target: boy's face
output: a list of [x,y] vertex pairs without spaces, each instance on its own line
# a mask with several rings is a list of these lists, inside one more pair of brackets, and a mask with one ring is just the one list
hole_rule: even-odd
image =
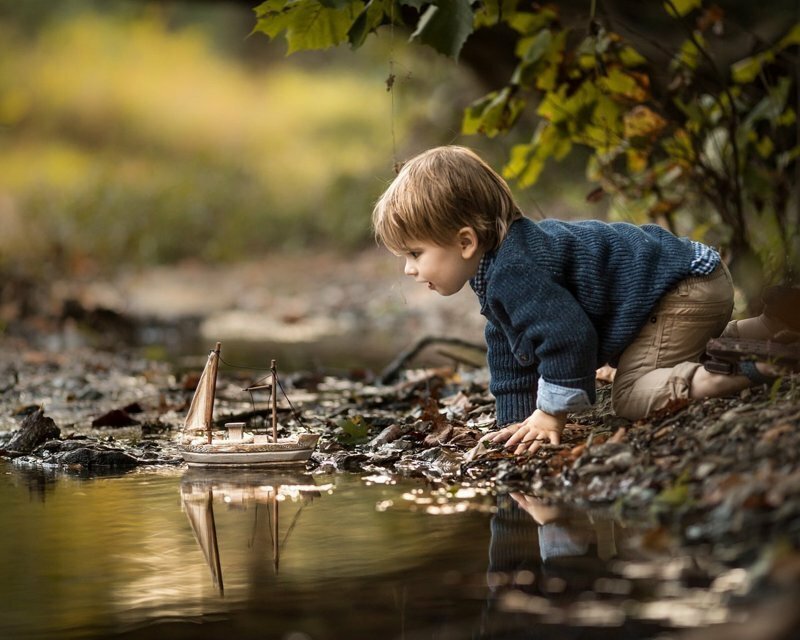
[[475,275],[482,253],[478,249],[477,237],[471,228],[466,227],[457,233],[453,242],[443,247],[428,241],[409,241],[403,252],[396,255],[405,259],[404,273],[414,278],[416,282],[426,284],[428,288],[444,296],[450,296],[460,291],[470,278]]

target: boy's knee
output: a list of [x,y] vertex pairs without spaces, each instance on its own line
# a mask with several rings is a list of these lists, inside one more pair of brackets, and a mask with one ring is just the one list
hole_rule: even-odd
[[670,367],[653,370],[639,377],[633,378],[630,384],[616,388],[612,388],[612,408],[617,416],[633,420],[643,419],[654,412],[665,407],[672,401],[689,399],[693,376],[702,365],[694,362],[683,362]]
[[637,403],[633,398],[633,394],[629,392],[628,393],[612,394],[612,409],[617,416],[631,420],[637,420],[646,416],[646,408],[643,408],[641,402]]
[[617,416],[632,420],[636,420],[644,417],[641,407],[637,406],[638,404],[634,398],[633,388],[634,384],[618,384],[615,382],[612,387],[612,394],[611,401],[612,409]]

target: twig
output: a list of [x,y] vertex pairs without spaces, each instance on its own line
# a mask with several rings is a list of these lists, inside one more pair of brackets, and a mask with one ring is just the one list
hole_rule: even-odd
[[381,373],[377,379],[378,384],[387,384],[393,381],[397,376],[402,368],[421,351],[427,347],[434,344],[438,344],[462,347],[486,352],[486,346],[456,338],[429,336],[425,336],[419,340],[409,348],[399,354]]

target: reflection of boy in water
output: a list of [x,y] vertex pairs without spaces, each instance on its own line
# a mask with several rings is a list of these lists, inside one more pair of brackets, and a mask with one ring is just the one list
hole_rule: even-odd
[[533,497],[519,492],[515,492],[510,494],[518,506],[530,516],[539,526],[539,544],[542,560],[546,562],[550,558],[556,558],[588,555],[590,551],[600,559],[606,561],[616,554],[613,521],[593,519],[586,514],[567,514],[562,507],[545,504]]
[[487,579],[491,597],[488,603],[482,637],[490,637],[504,630],[523,628],[531,623],[527,613],[518,619],[506,613],[496,617],[491,615],[504,594],[511,590],[520,591],[529,596],[545,597],[554,604],[571,602],[582,593],[593,591],[598,578],[614,576],[607,568],[607,561],[616,556],[614,521],[593,518],[587,514],[567,512],[558,507],[547,505],[520,492],[498,497],[498,509],[491,521],[491,533]]

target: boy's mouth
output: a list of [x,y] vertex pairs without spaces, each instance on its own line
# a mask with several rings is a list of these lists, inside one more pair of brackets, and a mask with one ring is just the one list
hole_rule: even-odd
[[433,283],[429,282],[427,284],[428,289],[435,290],[435,285]]

